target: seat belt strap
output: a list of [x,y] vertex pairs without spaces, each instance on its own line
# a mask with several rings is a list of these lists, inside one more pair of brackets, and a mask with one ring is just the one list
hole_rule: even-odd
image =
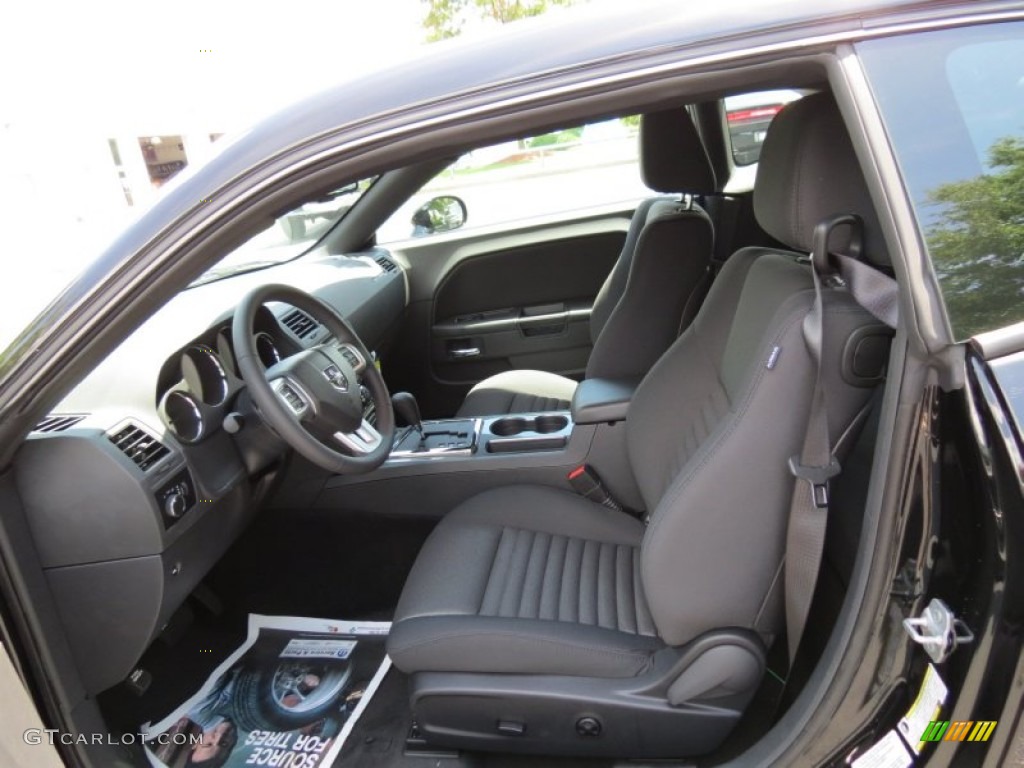
[[[828,409],[822,371],[826,339],[824,300],[825,291],[845,287],[859,304],[874,316],[891,327],[895,327],[897,318],[897,285],[895,280],[857,259],[861,249],[862,225],[859,216],[841,215],[824,220],[816,226],[813,237],[811,258],[815,295],[814,303],[804,320],[804,336],[816,370],[814,387],[803,444],[800,453],[790,458],[789,469],[796,479],[790,509],[786,544],[784,581],[787,634],[791,667],[803,635],[817,581],[824,549],[829,501],[829,482],[841,469],[834,455],[828,428]],[[841,228],[850,230],[849,255],[836,255],[837,270],[829,260],[829,243],[832,233]]]
[[841,277],[851,295],[864,309],[890,328],[896,329],[898,317],[898,286],[894,279],[875,268],[848,255],[835,254]]

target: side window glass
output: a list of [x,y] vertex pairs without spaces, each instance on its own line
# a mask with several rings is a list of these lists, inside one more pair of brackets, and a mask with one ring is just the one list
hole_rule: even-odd
[[880,40],[862,44],[862,55],[897,156],[937,276],[955,337],[962,339],[1024,320],[1024,65],[1024,24],[1017,22],[928,33],[898,40]]
[[641,181],[638,160],[639,117],[616,118],[480,148],[466,154],[439,173],[380,227],[377,240],[382,243],[432,236],[455,229],[482,229],[553,218],[569,218],[605,209],[626,208],[653,194]]

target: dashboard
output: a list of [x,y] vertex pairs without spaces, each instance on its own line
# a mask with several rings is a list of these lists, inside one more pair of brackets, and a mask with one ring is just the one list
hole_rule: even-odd
[[[31,434],[16,459],[16,478],[33,539],[86,689],[93,695],[125,679],[147,647],[252,518],[268,479],[290,449],[260,420],[240,376],[230,335],[234,308],[249,291],[262,284],[283,282],[315,295],[343,315],[370,350],[381,349],[402,320],[409,295],[404,272],[385,250],[340,256],[310,254],[296,261],[186,289],[157,311],[85,378]],[[299,309],[273,302],[260,309],[254,325],[256,350],[265,366],[326,340],[328,330]]]

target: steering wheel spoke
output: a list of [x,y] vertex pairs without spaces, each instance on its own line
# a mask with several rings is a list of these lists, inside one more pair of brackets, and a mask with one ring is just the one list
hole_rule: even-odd
[[333,437],[341,444],[357,455],[364,455],[371,454],[380,447],[385,438],[364,418],[358,428],[350,432],[336,432]]

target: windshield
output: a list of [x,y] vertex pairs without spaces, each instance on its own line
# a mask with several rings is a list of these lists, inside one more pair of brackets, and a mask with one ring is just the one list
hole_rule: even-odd
[[214,266],[193,282],[193,286],[285,262],[296,258],[307,251],[358,202],[376,179],[372,177],[337,189],[310,200],[279,217],[269,226],[229,253]]

